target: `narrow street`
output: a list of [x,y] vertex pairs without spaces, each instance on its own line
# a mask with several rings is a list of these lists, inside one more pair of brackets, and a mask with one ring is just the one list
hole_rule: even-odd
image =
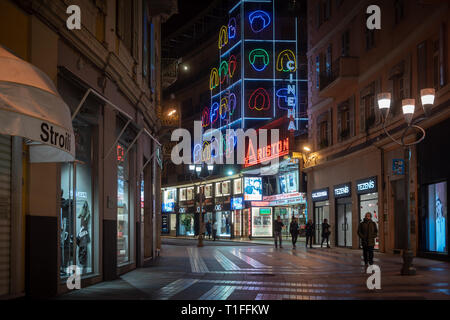
[[299,243],[295,251],[289,242],[284,242],[284,249],[276,249],[272,246],[220,241],[216,242],[206,241],[204,248],[197,248],[195,240],[164,239],[160,258],[150,267],[135,270],[124,275],[114,281],[104,282],[60,296],[59,299],[100,299],[221,300],[304,300],[345,299],[450,299],[450,263],[418,258],[414,260],[417,270],[417,276],[401,276],[399,271],[401,266],[401,257],[377,253],[373,262],[381,267],[381,290],[367,290],[366,282],[369,275],[364,273],[364,267],[360,250],[336,248],[327,249],[315,246],[311,249],[306,249],[303,243]]

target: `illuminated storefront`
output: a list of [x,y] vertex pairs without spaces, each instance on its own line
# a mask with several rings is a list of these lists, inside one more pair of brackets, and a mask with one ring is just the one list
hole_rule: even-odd
[[312,218],[314,220],[315,228],[315,243],[318,244],[321,240],[321,224],[325,218],[329,220],[330,216],[329,192],[329,188],[324,188],[320,189],[312,190],[311,195],[313,206],[313,210],[314,214]]
[[[363,220],[366,213],[371,213],[372,217],[372,221],[376,223],[378,230],[379,228],[379,223],[380,215],[379,217],[378,195],[378,191],[377,176],[369,178],[363,179],[356,181],[356,191],[358,196],[359,217],[361,222]],[[375,240],[375,249],[379,249],[379,232],[378,236]]]

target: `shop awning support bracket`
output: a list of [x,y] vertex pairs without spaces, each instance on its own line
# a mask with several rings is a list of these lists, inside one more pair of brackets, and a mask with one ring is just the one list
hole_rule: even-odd
[[125,125],[116,139],[112,145],[108,152],[103,159],[103,160],[107,158],[111,153],[117,145],[118,142],[127,128],[130,123],[131,123],[131,119],[129,119]]

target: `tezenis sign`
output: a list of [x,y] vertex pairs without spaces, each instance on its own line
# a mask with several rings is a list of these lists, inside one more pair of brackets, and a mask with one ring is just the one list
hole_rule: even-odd
[[247,167],[262,163],[285,155],[289,154],[289,138],[287,137],[269,145],[259,148],[256,151],[250,138],[245,159],[244,167]]

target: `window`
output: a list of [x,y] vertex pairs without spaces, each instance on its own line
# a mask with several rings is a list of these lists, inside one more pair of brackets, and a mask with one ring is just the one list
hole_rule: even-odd
[[186,194],[186,200],[193,200],[194,198],[194,187],[189,187],[188,189],[187,187]]
[[316,62],[316,88],[319,89],[320,81],[320,57],[318,56],[317,55],[315,60]]
[[366,28],[365,29],[365,37],[366,49],[367,51],[375,47],[375,30],[370,30]]
[[149,87],[151,88],[152,82],[153,77],[154,79],[155,60],[154,35],[154,30],[153,25],[151,22],[151,17],[149,16],[148,1],[143,0],[143,44],[142,48],[143,52],[143,61],[142,65],[143,71],[143,76],[147,81]]
[[132,53],[133,41],[133,5],[134,1],[130,0],[117,0],[116,23],[116,29],[118,37],[122,40],[126,48]]
[[331,43],[327,48],[326,57],[325,66],[326,70],[326,74],[329,79],[332,75],[332,48]]
[[342,44],[341,55],[344,56],[349,56],[350,54],[350,31],[348,30],[344,32],[341,37],[341,46]]
[[448,239],[448,231],[447,224],[448,220],[447,209],[447,182],[442,182],[434,184],[428,186],[427,191],[428,195],[427,200],[426,234],[426,247],[427,251],[441,253],[448,253],[447,241]]
[[403,19],[404,15],[404,1],[402,0],[395,0],[394,4],[395,18],[395,24],[397,24]]
[[439,64],[439,40],[434,40],[433,42],[433,86],[437,91],[439,88],[439,76],[440,74],[439,69],[440,71]]
[[375,82],[373,82],[363,89],[360,94],[361,99],[360,102],[360,112],[361,120],[360,127],[361,131],[366,131],[372,127],[376,124],[376,116],[375,112],[376,102]]
[[330,19],[331,15],[331,0],[325,0],[324,7],[324,21],[328,21]]
[[215,184],[215,196],[217,197],[222,196],[221,184],[222,183],[218,182],[216,183]]
[[420,90],[428,87],[427,84],[427,43],[425,40],[424,42],[420,43],[417,48],[417,89],[420,97]]
[[354,118],[354,97],[343,102],[338,105],[338,140],[341,141],[345,140],[354,135],[353,131],[354,125],[353,126]]
[[117,264],[119,265],[130,261],[130,228],[132,221],[130,221],[131,214],[130,213],[130,207],[129,180],[130,182],[129,173],[130,173],[129,166],[129,158],[124,156],[124,152],[126,149],[125,145],[118,144],[117,149],[117,156],[118,160],[117,173],[117,226]]
[[230,181],[226,181],[222,183],[222,193],[225,197],[225,195],[230,195]]
[[317,119],[317,138],[318,148],[321,149],[325,148],[331,145],[331,111],[327,111],[319,116]]
[[60,273],[62,278],[68,276],[67,268],[72,265],[76,265],[80,270],[82,275],[93,273],[95,264],[94,261],[94,231],[96,227],[96,211],[93,207],[94,203],[94,182],[92,173],[94,169],[94,157],[92,147],[93,131],[92,127],[77,119],[74,120],[74,128],[76,148],[76,156],[77,162],[62,164],[61,169],[61,215],[60,219],[61,267]]
[[186,201],[187,199],[186,190],[188,189],[184,188],[181,188],[180,191],[180,195],[179,197],[180,201]]
[[234,187],[233,192],[234,190],[233,194],[238,195],[236,194],[241,194],[242,192],[242,180],[240,177],[239,179],[235,179],[233,183],[234,183]]
[[405,99],[405,91],[404,82],[405,80],[403,74],[396,76],[393,80],[393,86],[394,84],[393,91],[394,97],[393,114],[396,115],[400,112],[402,100]]

